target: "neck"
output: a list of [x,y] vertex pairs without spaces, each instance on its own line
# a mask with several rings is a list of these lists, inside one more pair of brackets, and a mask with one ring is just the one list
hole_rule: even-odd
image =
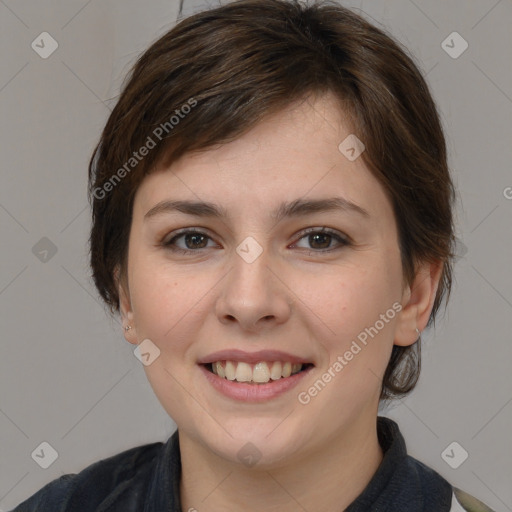
[[353,424],[341,433],[337,433],[323,443],[290,464],[259,471],[257,465],[251,468],[221,458],[180,431],[180,447],[182,467],[180,490],[182,510],[207,510],[211,512],[230,510],[243,510],[249,512],[257,512],[264,510],[271,512],[295,512],[299,510],[313,510],[320,512],[343,510],[349,506],[366,487],[382,461],[383,454],[377,438],[376,420],[370,422]]

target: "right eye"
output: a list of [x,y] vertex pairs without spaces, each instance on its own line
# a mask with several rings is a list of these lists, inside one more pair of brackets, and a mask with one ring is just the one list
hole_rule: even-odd
[[[165,248],[177,253],[186,254],[190,254],[197,251],[199,249],[203,249],[207,248],[207,241],[212,239],[207,234],[201,231],[193,229],[186,229],[179,232],[169,240],[161,243]],[[185,247],[181,247],[177,245],[177,240],[183,239]]]

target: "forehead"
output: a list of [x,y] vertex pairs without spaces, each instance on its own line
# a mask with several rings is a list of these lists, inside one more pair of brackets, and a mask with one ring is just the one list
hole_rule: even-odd
[[343,141],[351,141],[354,136],[348,116],[342,111],[336,98],[329,94],[319,97],[306,99],[268,117],[234,141],[211,149],[186,154],[168,168],[158,168],[144,179],[136,195],[133,216],[142,216],[158,202],[170,199],[184,199],[217,203],[236,214],[243,208],[251,208],[255,214],[261,210],[268,211],[269,207],[307,197],[315,198],[339,195],[369,211],[376,219],[391,212],[389,202],[381,185],[365,166],[362,157],[351,161],[344,150],[347,144],[340,146]]

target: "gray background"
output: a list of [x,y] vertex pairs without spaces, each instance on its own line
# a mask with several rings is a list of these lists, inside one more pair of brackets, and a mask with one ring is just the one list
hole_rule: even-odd
[[[78,472],[93,462],[135,446],[166,439],[176,428],[153,394],[142,367],[123,337],[120,324],[109,320],[88,276],[87,241],[90,218],[86,195],[86,165],[130,65],[141,51],[176,23],[178,0],[128,1],[73,0],[59,1],[0,0],[0,24],[2,63],[0,71],[1,161],[0,219],[2,250],[0,281],[1,348],[0,369],[0,510],[10,509],[62,473]],[[400,422],[410,453],[442,474],[452,483],[479,497],[497,511],[512,510],[512,383],[510,367],[512,352],[512,193],[511,150],[512,78],[512,5],[509,0],[449,1],[374,0],[342,2],[387,29],[409,48],[425,73],[438,103],[447,133],[451,166],[460,195],[457,218],[460,257],[456,266],[454,287],[448,310],[433,329],[424,332],[424,367],[418,390],[384,413]],[[59,45],[51,56],[43,60],[30,46],[42,31],[49,32]],[[440,454],[455,440],[470,454],[467,460],[453,470]],[[440,44],[455,30],[470,44],[459,58],[451,58]],[[58,460],[44,470],[30,456],[44,440],[58,452]],[[183,15],[191,14],[206,3],[185,1]],[[461,456],[459,447],[451,459]]]

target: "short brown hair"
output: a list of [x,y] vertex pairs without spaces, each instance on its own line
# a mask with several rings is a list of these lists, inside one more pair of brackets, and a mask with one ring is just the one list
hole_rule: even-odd
[[[125,83],[119,99],[107,122],[89,165],[89,192],[93,221],[90,236],[90,260],[94,282],[111,313],[120,312],[115,270],[119,265],[121,282],[126,282],[126,266],[134,196],[143,178],[158,164],[169,165],[186,153],[235,140],[267,116],[283,109],[310,93],[332,92],[352,121],[354,131],[367,147],[361,157],[383,187],[392,204],[397,224],[404,280],[411,285],[418,262],[443,262],[443,269],[428,325],[433,323],[444,296],[448,299],[451,291],[454,240],[451,209],[455,194],[448,167],[445,140],[436,107],[423,77],[406,50],[390,36],[353,12],[329,0],[306,5],[296,0],[238,0],[217,8],[201,12],[185,19],[151,45],[136,62]],[[395,345],[382,383],[381,400],[405,395],[416,386],[420,369],[420,342],[404,347]]]

